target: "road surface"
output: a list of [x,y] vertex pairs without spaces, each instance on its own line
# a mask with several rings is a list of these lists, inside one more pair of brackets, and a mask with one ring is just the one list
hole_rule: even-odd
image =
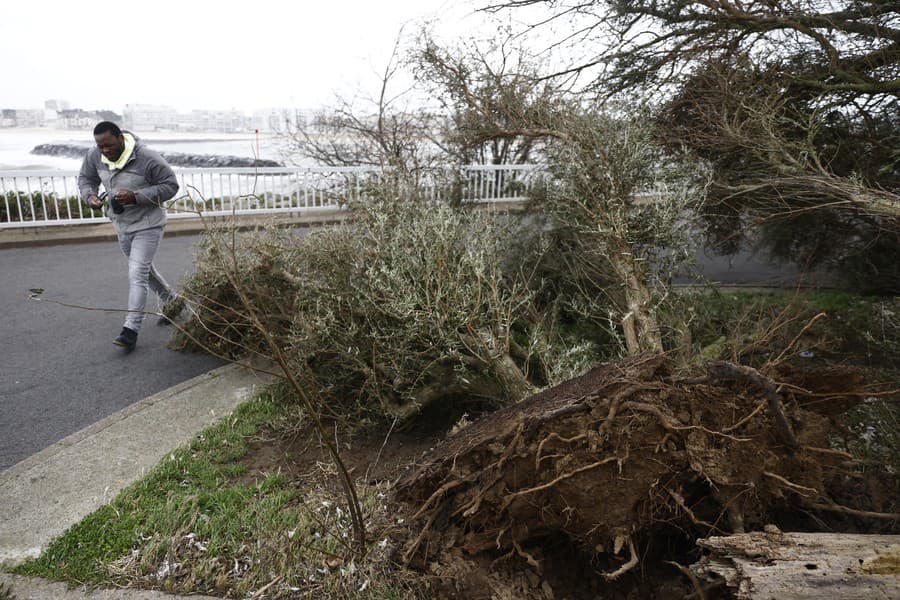
[[[203,354],[179,353],[165,348],[172,329],[156,325],[156,317],[146,318],[135,351],[128,353],[110,343],[122,328],[123,313],[76,309],[29,299],[29,288],[44,288],[43,298],[94,308],[122,308],[127,304],[127,264],[115,241],[45,247],[0,249],[0,472],[65,437],[137,401],[221,365],[222,361]],[[182,277],[193,270],[194,245],[198,236],[166,237],[154,263],[173,287]],[[147,308],[156,310],[156,296],[151,292]]]

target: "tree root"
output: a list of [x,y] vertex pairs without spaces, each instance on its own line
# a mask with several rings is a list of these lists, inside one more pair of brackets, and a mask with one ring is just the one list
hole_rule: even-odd
[[693,596],[701,600],[706,600],[706,594],[695,573],[688,568],[674,561],[665,561],[666,563],[678,569],[683,575],[689,579],[695,591],[692,595]]
[[668,488],[664,490],[669,494],[679,507],[691,520],[694,525],[701,525],[708,528],[712,531],[717,531],[722,532],[716,526],[703,520],[698,518],[686,504],[684,498],[679,494]]
[[[619,556],[601,577],[608,582],[620,579],[643,561],[634,543],[661,530],[666,535],[723,534],[759,528],[787,509],[805,513],[825,510],[878,519],[900,519],[900,515],[879,514],[838,507],[826,496],[830,473],[847,461],[848,455],[828,449],[829,422],[826,416],[793,406],[805,446],[800,446],[782,407],[776,383],[752,369],[724,363],[710,363],[706,380],[692,387],[669,379],[664,356],[653,360],[635,357],[617,364],[604,365],[579,378],[490,415],[452,435],[434,450],[431,458],[398,484],[400,500],[415,504],[419,530],[404,555],[407,560],[424,555],[426,564],[452,545],[469,554],[493,553],[538,570],[551,568],[531,548],[547,539],[562,536],[581,552]],[[693,597],[702,598],[704,590],[695,584]]]
[[826,503],[820,503],[810,504],[811,508],[822,511],[831,512],[837,512],[868,519],[887,520],[896,521],[900,522],[900,513],[885,513],[853,509],[833,502]]
[[609,457],[559,476],[547,483],[537,486],[516,492],[508,496],[504,501],[501,508],[506,510],[512,501],[519,497],[552,488],[560,482],[570,478],[576,475],[599,467],[612,462],[617,462],[620,466],[629,458],[629,453],[626,448],[626,453],[624,457],[613,456]]
[[740,365],[736,365],[722,361],[711,361],[706,364],[707,373],[711,379],[741,381],[760,389],[766,396],[769,410],[775,420],[776,430],[783,443],[793,452],[799,449],[800,445],[786,416],[777,395],[777,389],[775,383],[770,379],[751,367]]
[[465,483],[465,479],[456,479],[446,483],[436,490],[412,517],[413,520],[420,518],[427,511],[431,504],[444,495],[448,491]]
[[[603,574],[603,577],[608,581],[614,581],[638,565],[639,561],[637,553],[631,536],[625,536],[625,541],[630,553],[630,559],[618,569],[612,572]],[[617,544],[620,542],[617,538]]]
[[762,474],[773,479],[780,483],[785,487],[805,497],[816,496],[821,495],[821,492],[817,489],[804,486],[794,483],[777,474],[765,470]]
[[550,458],[550,456],[546,457],[542,456],[544,445],[552,440],[557,440],[565,444],[570,444],[576,441],[587,439],[587,434],[582,434],[569,438],[563,438],[555,432],[552,432],[543,439],[538,446],[535,456],[535,470],[539,470],[541,461],[545,458]]

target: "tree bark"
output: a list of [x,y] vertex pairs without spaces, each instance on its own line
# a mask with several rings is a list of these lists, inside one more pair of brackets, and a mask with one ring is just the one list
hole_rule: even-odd
[[783,533],[772,527],[766,531],[702,539],[697,542],[699,546],[712,552],[690,567],[697,575],[707,578],[714,576],[722,577],[740,600],[767,600],[774,598],[848,600],[886,600],[900,597],[900,536],[820,533]]

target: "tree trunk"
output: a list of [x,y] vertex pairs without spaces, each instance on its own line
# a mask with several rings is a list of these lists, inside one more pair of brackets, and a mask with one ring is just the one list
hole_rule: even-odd
[[774,527],[765,531],[702,539],[696,543],[712,552],[690,568],[701,577],[722,576],[739,600],[766,600],[773,598],[848,600],[886,600],[900,597],[900,536],[820,533],[782,533]]
[[647,351],[662,352],[662,343],[658,323],[650,308],[652,297],[644,281],[644,271],[635,260],[631,245],[621,239],[615,244],[610,244],[611,249],[616,248],[607,256],[623,287],[626,303],[622,325],[628,353],[632,355]]

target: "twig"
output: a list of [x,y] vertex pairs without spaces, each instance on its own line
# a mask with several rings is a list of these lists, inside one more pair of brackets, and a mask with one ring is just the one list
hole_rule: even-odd
[[369,475],[370,471],[376,467],[379,461],[384,449],[395,426],[398,420],[396,417],[395,417],[388,431],[375,459],[369,466],[366,471],[365,476],[365,481],[368,482],[369,480]]
[[900,513],[885,513],[859,510],[846,507],[832,502],[826,504],[820,503],[810,504],[812,508],[825,511],[838,512],[855,516],[867,518],[900,521]]
[[825,448],[821,448],[805,446],[803,449],[806,451],[837,456],[843,458],[850,460],[856,459],[852,454],[842,451],[831,449]]
[[782,361],[784,356],[788,353],[805,333],[819,320],[826,317],[826,313],[819,313],[812,318],[783,350],[776,359],[767,362],[768,367],[776,365]]
[[270,582],[255,592],[250,598],[253,600],[259,598],[271,587],[282,580],[283,576],[279,575]]
[[676,503],[689,517],[695,525],[703,525],[713,530],[720,531],[716,526],[700,519],[696,517],[692,510],[687,506],[683,497],[679,494],[668,488],[664,489],[673,499]]
[[723,432],[730,432],[736,430],[749,421],[763,409],[767,405],[767,401],[759,403],[757,407],[749,414],[731,426],[724,429]]

